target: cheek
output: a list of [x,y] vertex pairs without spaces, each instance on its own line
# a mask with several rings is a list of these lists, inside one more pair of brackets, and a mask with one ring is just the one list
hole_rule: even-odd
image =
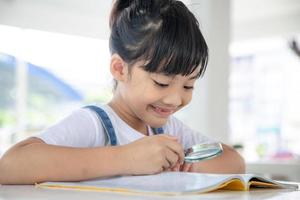
[[151,84],[151,83],[144,81],[144,83],[141,82],[141,83],[134,88],[136,92],[135,93],[135,97],[141,101],[142,102],[148,103],[154,101],[156,101],[158,97],[161,93],[154,88]]
[[189,104],[192,99],[193,92],[192,94],[192,92],[188,92],[184,94],[183,97],[183,106],[187,105],[188,104]]
[[151,91],[150,87],[147,86],[147,84],[140,83],[138,84],[131,85],[131,86],[127,88],[126,96],[127,94],[127,99],[130,99],[132,105],[137,106],[135,107],[140,107],[144,105],[144,104],[148,104],[150,101],[151,103],[153,91]]

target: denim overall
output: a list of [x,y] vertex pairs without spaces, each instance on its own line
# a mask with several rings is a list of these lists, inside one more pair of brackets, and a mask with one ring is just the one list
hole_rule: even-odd
[[[101,123],[104,128],[106,134],[111,146],[116,146],[117,144],[117,140],[115,132],[113,127],[111,121],[105,111],[101,108],[97,106],[91,105],[83,107],[86,108],[87,108],[93,111],[97,114],[98,118],[99,119]],[[161,128],[152,128],[154,134],[163,134],[163,128],[159,127]]]

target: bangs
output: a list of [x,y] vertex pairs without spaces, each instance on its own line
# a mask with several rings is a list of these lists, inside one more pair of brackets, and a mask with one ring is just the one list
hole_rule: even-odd
[[191,74],[198,69],[197,77],[201,77],[204,73],[208,62],[208,47],[199,29],[198,23],[195,17],[187,10],[183,13],[181,7],[185,5],[180,3],[175,5],[167,14],[163,15],[162,22],[160,27],[155,34],[153,34],[151,39],[144,43],[144,59],[147,60],[147,64],[142,68],[149,72],[162,73],[166,75],[181,75],[186,76]]
[[131,66],[138,61],[143,61],[146,63],[142,67],[145,71],[157,73],[162,73],[166,75],[180,75],[187,76],[197,71],[197,77],[203,76],[208,62],[208,47],[201,33],[197,19],[195,17],[181,1],[173,0],[150,0],[148,1],[132,1],[132,4],[127,5],[123,5],[124,10],[118,14],[118,17],[112,17],[113,21],[111,24],[110,47],[111,54],[117,53]]

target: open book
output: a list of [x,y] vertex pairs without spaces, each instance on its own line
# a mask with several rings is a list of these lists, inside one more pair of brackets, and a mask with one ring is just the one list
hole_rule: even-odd
[[275,188],[298,189],[298,184],[286,184],[259,176],[251,174],[204,174],[198,173],[176,172],[164,172],[156,175],[134,176],[123,176],[79,182],[47,182],[39,184],[35,184],[39,187],[68,189],[98,191],[136,193],[161,194],[164,195],[175,195],[182,194],[201,193],[208,192],[220,189],[231,190],[248,190],[253,187],[266,188]]

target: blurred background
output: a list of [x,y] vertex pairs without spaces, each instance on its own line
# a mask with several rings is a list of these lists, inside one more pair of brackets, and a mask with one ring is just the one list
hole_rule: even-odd
[[[300,0],[185,0],[184,2],[198,18],[201,29],[207,41],[210,51],[210,58],[207,72],[204,78],[198,81],[191,104],[175,115],[196,130],[233,146],[245,157],[247,164],[247,172],[264,174],[273,178],[296,181],[300,181],[300,11]],[[86,104],[105,103],[112,97],[112,80],[109,70],[109,58],[108,39],[109,35],[108,18],[111,6],[111,0],[42,0],[0,0],[0,156],[13,144],[24,138],[37,134],[46,127],[51,125],[74,110]]]

